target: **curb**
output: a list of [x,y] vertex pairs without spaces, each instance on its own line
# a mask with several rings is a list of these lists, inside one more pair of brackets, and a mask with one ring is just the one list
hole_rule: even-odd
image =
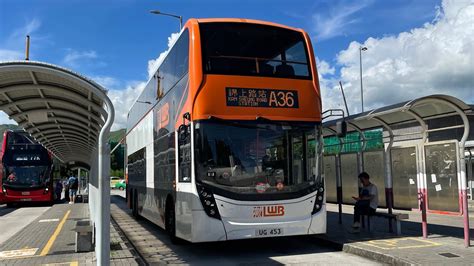
[[391,255],[378,252],[370,250],[364,249],[360,247],[350,244],[344,244],[342,249],[344,252],[363,257],[379,262],[392,265],[404,266],[411,265],[417,265],[416,263]]
[[111,213],[110,218],[111,224],[117,232],[120,237],[123,241],[126,246],[127,246],[134,257],[135,260],[138,265],[149,265],[146,261],[142,254],[139,252],[137,248],[133,243],[127,236],[115,219]]
[[386,264],[401,266],[413,265],[417,265],[417,263],[398,257],[391,255],[378,252],[371,250],[365,249],[353,244],[347,243],[342,243],[332,240],[325,235],[321,235],[316,237],[327,245],[344,252],[362,257]]

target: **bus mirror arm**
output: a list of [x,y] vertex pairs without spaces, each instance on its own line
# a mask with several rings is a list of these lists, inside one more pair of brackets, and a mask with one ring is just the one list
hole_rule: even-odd
[[183,124],[179,126],[178,131],[178,136],[181,141],[182,141],[186,140],[187,136],[187,126],[184,124]]

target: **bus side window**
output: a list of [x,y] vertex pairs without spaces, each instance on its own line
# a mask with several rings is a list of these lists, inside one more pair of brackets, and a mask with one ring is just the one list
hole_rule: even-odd
[[178,132],[179,154],[179,171],[178,182],[191,182],[191,144],[190,127],[191,126],[187,125],[185,134],[182,132]]

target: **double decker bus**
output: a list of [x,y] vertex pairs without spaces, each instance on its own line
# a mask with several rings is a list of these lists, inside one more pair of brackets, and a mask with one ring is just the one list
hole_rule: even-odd
[[128,113],[126,142],[127,160],[127,201],[134,215],[144,217],[166,230],[172,239],[180,238],[192,242],[219,241],[262,237],[319,234],[326,232],[325,188],[322,166],[321,101],[314,54],[308,34],[302,30],[267,22],[244,19],[190,19]]
[[54,199],[53,194],[52,166],[52,160],[51,155],[42,145],[37,143],[27,132],[20,130],[8,130],[4,132],[1,154],[0,152],[0,204],[6,204],[10,206],[14,203],[27,202],[41,202],[52,203]]

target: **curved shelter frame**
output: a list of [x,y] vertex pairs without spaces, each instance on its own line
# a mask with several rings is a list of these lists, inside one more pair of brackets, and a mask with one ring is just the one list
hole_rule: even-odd
[[[457,183],[457,199],[455,212],[464,214],[464,223],[465,245],[469,247],[469,217],[468,212],[465,155],[465,144],[470,131],[468,115],[472,115],[472,111],[469,105],[454,97],[445,95],[433,95],[381,108],[340,119],[329,121],[323,124],[325,137],[334,137],[338,121],[345,120],[353,131],[359,132],[376,129],[383,129],[383,165],[386,202],[389,213],[391,213],[394,206],[394,193],[393,189],[394,181],[394,159],[391,151],[398,147],[411,147],[414,152],[416,167],[416,178],[408,180],[417,187],[417,200],[423,215],[423,236],[427,237],[427,221],[426,214],[429,204],[440,203],[438,192],[443,189],[438,173],[440,160],[456,166],[454,176]],[[358,154],[359,171],[364,171],[367,165],[362,159],[367,140],[361,136]],[[439,154],[448,150],[453,156],[449,158],[440,159]],[[342,204],[342,195],[338,195],[342,189],[337,187],[337,198],[338,204]],[[338,174],[336,177],[338,186],[342,183]],[[340,169],[336,169],[336,173],[341,173]],[[443,135],[442,141],[438,136]],[[340,163],[335,167],[341,167]],[[436,210],[436,206],[430,209]],[[445,120],[441,124],[440,120]]]
[[114,117],[114,107],[107,95],[107,91],[101,86],[93,81],[77,73],[58,66],[41,62],[27,61],[17,61],[13,62],[0,62],[0,109],[5,113],[63,163],[83,165],[85,169],[90,168],[89,189],[89,207],[92,221],[96,228],[96,249],[97,263],[101,265],[108,265],[110,253],[110,204],[99,204],[103,202],[110,202],[109,171],[110,156],[107,140]]

